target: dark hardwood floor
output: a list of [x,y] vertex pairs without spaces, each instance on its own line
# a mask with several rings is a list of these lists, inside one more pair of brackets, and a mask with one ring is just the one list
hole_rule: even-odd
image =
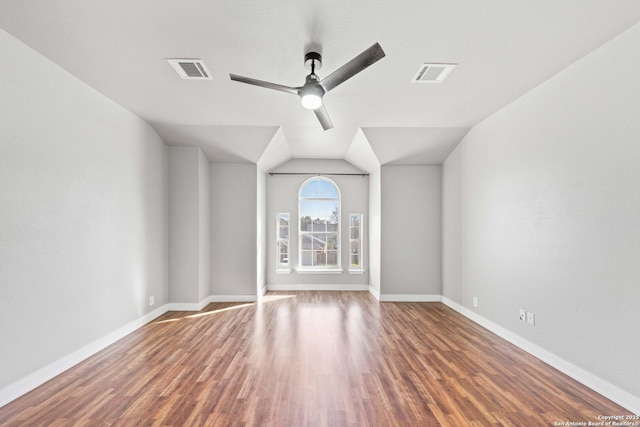
[[0,426],[103,426],[187,425],[231,426],[553,426],[555,422],[598,421],[598,415],[618,415],[630,413],[439,303],[380,303],[367,292],[270,292],[263,302],[244,304],[211,304],[201,312],[170,312],[40,387],[0,409]]

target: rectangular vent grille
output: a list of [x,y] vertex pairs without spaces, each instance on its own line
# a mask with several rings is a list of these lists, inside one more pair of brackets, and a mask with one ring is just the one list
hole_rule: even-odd
[[210,73],[204,63],[201,59],[167,59],[168,62],[182,79],[195,79],[193,80],[211,79]]
[[449,74],[457,64],[445,64],[429,63],[425,63],[420,66],[420,68],[414,77],[412,82],[417,83],[441,83]]

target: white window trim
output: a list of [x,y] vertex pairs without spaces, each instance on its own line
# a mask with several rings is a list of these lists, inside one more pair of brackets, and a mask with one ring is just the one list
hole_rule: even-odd
[[[364,214],[360,213],[349,213],[349,218],[348,223],[349,233],[348,238],[349,236],[349,271],[348,269],[349,274],[365,274],[364,261],[364,236],[363,232],[364,228]],[[360,238],[356,240],[360,241],[360,263],[359,267],[355,268],[351,268],[351,242],[356,239],[351,239],[351,215],[359,215],[360,219],[359,234]]]
[[340,268],[309,268],[300,267],[296,268],[296,273],[301,274],[343,274],[344,270]]
[[[314,176],[305,180],[299,187],[297,203],[298,205],[298,218],[297,223],[298,245],[297,251],[298,253],[298,266],[295,271],[302,274],[342,274],[342,244],[341,240],[342,214],[342,208],[341,203],[342,199],[340,189],[336,182],[324,176]],[[338,226],[336,231],[337,237],[337,266],[328,268],[318,267],[307,267],[301,265],[302,257],[302,241],[303,233],[301,230],[300,218],[301,220],[300,203],[301,200],[336,200],[333,198],[309,198],[301,197],[302,190],[308,182],[319,179],[326,181],[332,184],[336,189],[338,193],[337,203],[338,209]]]
[[[291,249],[290,245],[291,235],[291,217],[289,212],[278,212],[276,215],[276,274],[291,274]],[[281,215],[286,215],[289,217],[287,239],[280,238],[280,223]],[[283,240],[287,242],[288,260],[288,266],[284,267],[280,262],[280,244]]]

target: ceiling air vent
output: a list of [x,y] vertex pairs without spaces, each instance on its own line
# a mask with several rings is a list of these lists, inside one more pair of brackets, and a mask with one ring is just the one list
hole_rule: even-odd
[[449,74],[457,64],[445,64],[429,63],[425,63],[420,66],[420,68],[411,82],[418,83],[441,83]]
[[201,59],[167,59],[168,62],[182,79],[195,79],[193,80],[211,79],[211,76],[204,63]]

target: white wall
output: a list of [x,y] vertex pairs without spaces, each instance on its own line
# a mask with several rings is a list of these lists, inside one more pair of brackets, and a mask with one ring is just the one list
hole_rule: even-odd
[[[301,175],[276,175],[267,177],[267,264],[266,269],[268,285],[361,285],[366,288],[368,284],[368,200],[369,186],[368,177],[359,176],[327,175],[326,177],[334,181],[341,191],[341,252],[342,274],[304,274],[296,273],[298,255],[298,193],[303,182],[319,173],[363,173],[358,169],[343,160],[325,160],[293,159],[278,168],[274,172],[289,173],[306,173]],[[348,274],[349,252],[344,249],[349,247],[348,220],[350,213],[362,213],[364,218],[364,233],[363,247],[365,274]],[[290,256],[292,270],[291,274],[277,274],[276,238],[276,216],[278,212],[289,212],[291,220],[290,231]]]
[[442,257],[442,295],[457,303],[462,303],[462,236],[462,229],[461,218],[462,214],[461,199],[461,169],[462,149],[456,149],[449,155],[444,164],[442,176]]
[[210,294],[210,182],[208,161],[199,147],[191,146],[170,146],[168,150],[169,156],[169,302],[174,304],[173,309],[197,309]]
[[257,172],[257,233],[256,237],[257,241],[257,274],[256,283],[258,295],[262,296],[266,292],[267,246],[267,214],[266,210],[267,202],[266,184],[267,174],[258,165]]
[[211,203],[210,168],[208,160],[202,151],[198,148],[198,211],[199,215],[198,222],[198,257],[199,261],[198,292],[198,301],[201,302],[211,294],[211,285],[210,274],[211,268],[210,264],[211,260]]
[[[0,358],[0,390],[128,324],[167,302],[167,148],[150,126],[4,32],[0,30],[0,221]],[[149,296],[155,296],[155,307],[149,307]]]
[[253,164],[228,164],[210,163],[211,186],[211,291],[214,297],[237,297],[242,300],[247,299],[255,299],[257,295],[257,243],[257,166]]
[[379,167],[371,173],[369,177],[369,219],[368,223],[369,249],[369,285],[374,294],[379,298],[380,292],[381,264],[381,172]]
[[[640,86],[639,23],[475,127],[445,164],[445,212],[455,220],[460,217],[460,229],[445,229],[445,265],[454,266],[461,261],[462,278],[446,274],[444,289],[471,309],[471,298],[477,295],[480,304],[477,313],[553,354],[633,395],[640,403],[639,359],[640,349],[638,312],[640,304]],[[517,320],[520,307],[536,314],[536,326],[531,326]]]
[[381,169],[381,266],[380,291],[382,300],[387,295],[423,296],[428,295],[437,296],[441,295],[441,166],[395,166],[383,165]]
[[169,254],[169,303],[199,303],[199,282],[200,278],[199,267],[199,193],[198,186],[199,180],[198,155],[200,150],[198,147],[170,146],[168,150],[169,156]]

